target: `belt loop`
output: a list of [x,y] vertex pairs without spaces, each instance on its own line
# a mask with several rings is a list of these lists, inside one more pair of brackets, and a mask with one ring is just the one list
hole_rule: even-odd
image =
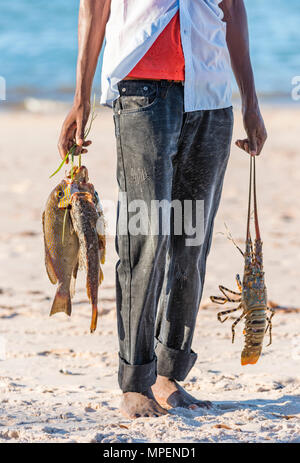
[[172,82],[170,82],[166,80],[160,80],[161,92],[161,96],[162,98],[166,98],[169,89],[172,85]]

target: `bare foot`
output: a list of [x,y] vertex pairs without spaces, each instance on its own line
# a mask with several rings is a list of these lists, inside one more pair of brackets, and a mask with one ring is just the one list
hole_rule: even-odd
[[152,386],[152,390],[157,401],[163,406],[168,408],[173,407],[171,408],[181,407],[196,410],[194,409],[201,408],[209,408],[213,405],[208,401],[200,401],[195,398],[184,390],[176,381],[162,376],[158,376],[156,383]]
[[168,412],[158,404],[153,395],[153,394],[150,388],[149,390],[141,393],[135,392],[129,392],[123,393],[123,398],[120,409],[121,412],[125,417],[133,419],[133,418],[146,417],[158,417],[167,414]]

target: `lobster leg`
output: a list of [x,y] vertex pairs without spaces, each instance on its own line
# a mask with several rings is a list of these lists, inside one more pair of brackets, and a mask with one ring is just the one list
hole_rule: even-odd
[[238,308],[231,309],[224,311],[222,311],[217,314],[218,320],[222,323],[223,323],[229,318],[227,317],[222,320],[221,317],[230,313],[232,313],[239,310],[240,308],[240,306],[236,307]]
[[[222,293],[225,297],[219,296],[211,296],[210,298],[212,302],[219,304],[224,304],[228,302],[241,302],[241,294],[233,291],[221,285],[220,284],[219,288]],[[234,299],[230,298],[226,293],[227,292],[235,296],[239,296],[238,298]]]
[[[221,285],[220,284],[219,288],[223,295],[227,298],[228,302],[240,302],[241,300],[241,293],[238,293],[227,288]],[[228,293],[234,296],[239,296],[239,297],[235,299],[229,298],[227,294],[225,293]]]
[[[232,343],[234,343],[235,335],[235,328],[236,326],[242,319],[246,314],[244,311],[241,316],[234,322],[231,329],[232,329]],[[240,304],[239,308],[241,308],[242,305]]]
[[268,307],[268,309],[271,313],[270,317],[266,317],[268,323],[267,327],[265,331],[266,334],[268,329],[269,329],[269,345],[268,343],[267,347],[272,344],[272,320],[271,322],[273,315],[274,317],[275,311],[275,310]]
[[267,307],[267,311],[268,309],[271,313],[271,315],[270,319],[274,316],[275,312],[275,309],[273,308]]
[[228,299],[223,297],[215,296],[210,296],[211,301],[214,303],[221,304],[225,304],[227,301],[228,303]]
[[238,273],[236,276],[236,280],[239,291],[242,293],[242,285],[241,281],[240,276]]

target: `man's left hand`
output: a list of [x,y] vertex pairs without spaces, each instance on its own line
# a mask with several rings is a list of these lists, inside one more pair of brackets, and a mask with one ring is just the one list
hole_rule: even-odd
[[258,107],[254,108],[243,110],[243,115],[244,127],[246,131],[247,135],[247,139],[240,139],[234,144],[251,155],[259,155],[261,152],[267,138],[267,134],[263,119],[261,115],[260,111]]

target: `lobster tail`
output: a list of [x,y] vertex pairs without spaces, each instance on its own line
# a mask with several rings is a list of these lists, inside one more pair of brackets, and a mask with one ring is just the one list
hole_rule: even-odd
[[264,307],[254,309],[248,312],[245,317],[245,328],[244,332],[245,336],[245,345],[241,355],[241,364],[244,365],[251,364],[255,364],[258,360],[261,354],[264,336],[266,328],[266,312]]

